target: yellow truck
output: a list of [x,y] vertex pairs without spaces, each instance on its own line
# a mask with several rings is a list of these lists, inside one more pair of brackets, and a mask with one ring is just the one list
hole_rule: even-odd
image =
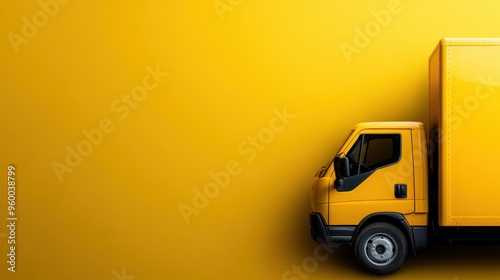
[[362,267],[375,274],[389,274],[401,267],[409,251],[415,253],[435,241],[445,241],[451,243],[466,241],[500,241],[500,184],[490,178],[495,176],[500,150],[498,146],[500,135],[496,131],[500,122],[500,39],[456,39],[446,38],[441,40],[429,58],[429,125],[425,128],[423,122],[374,122],[356,124],[332,161],[319,170],[312,184],[310,224],[312,238],[320,244],[343,243],[352,246],[355,258]]

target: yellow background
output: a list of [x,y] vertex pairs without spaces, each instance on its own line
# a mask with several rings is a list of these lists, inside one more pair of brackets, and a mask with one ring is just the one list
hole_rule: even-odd
[[[3,1],[0,6],[0,94],[1,130],[0,160],[5,180],[9,163],[17,166],[17,273],[8,272],[6,263],[7,185],[0,190],[0,279],[119,279],[121,274],[138,279],[282,279],[284,273],[312,257],[317,246],[309,237],[308,216],[310,183],[315,172],[334,155],[351,127],[361,121],[404,120],[427,121],[427,59],[441,37],[499,37],[498,1],[363,1],[345,4],[337,1],[274,1],[220,0],[217,12],[213,1],[137,1],[113,2],[72,0],[67,3],[42,1]],[[445,248],[429,248],[417,261],[411,255],[401,270],[385,279],[482,279],[498,275],[497,247]],[[356,279],[372,277],[357,267],[349,248],[336,248],[332,255],[303,277],[309,279]],[[74,150],[85,138],[82,130],[93,131],[103,119],[111,120],[115,128],[59,181],[53,168],[54,161],[64,164],[68,146]],[[223,171],[230,162],[239,164],[239,172],[187,223],[179,210],[180,205],[193,205],[194,193],[214,181],[209,172]],[[113,111],[112,104],[128,94],[148,76],[148,67],[170,73],[125,117]],[[271,121],[284,109],[295,116],[280,130],[270,130]],[[250,149],[250,138],[260,135],[268,141],[251,158],[238,147]],[[39,26],[23,35],[23,26],[35,20]],[[346,56],[340,47],[348,44],[357,50]],[[50,16],[38,3],[54,3]],[[12,43],[13,33],[25,39],[17,45]],[[372,34],[361,41],[358,29],[366,33]]]

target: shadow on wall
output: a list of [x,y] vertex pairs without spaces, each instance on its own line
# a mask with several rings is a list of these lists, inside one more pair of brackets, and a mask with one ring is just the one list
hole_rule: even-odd
[[279,224],[274,227],[279,229],[279,232],[270,233],[271,242],[275,248],[282,251],[281,256],[285,255],[294,256],[307,256],[311,254],[314,247],[315,242],[310,238],[309,219],[308,215],[311,210],[310,201],[310,187],[312,180],[312,176],[305,176],[301,181],[287,190],[294,192],[288,195],[289,201],[282,204],[287,206],[277,210],[274,214],[273,220]]
[[500,246],[496,245],[458,245],[450,247],[448,246],[433,245],[421,252],[420,252],[417,259],[412,256],[408,258],[408,261],[402,269],[406,269],[416,274],[422,274],[422,271],[429,272],[434,271],[445,272],[450,278],[451,276],[460,278],[461,274],[470,274],[472,272],[480,278],[476,279],[484,279],[485,276],[492,276],[492,273],[498,274],[498,264],[500,260],[500,256],[498,253]]

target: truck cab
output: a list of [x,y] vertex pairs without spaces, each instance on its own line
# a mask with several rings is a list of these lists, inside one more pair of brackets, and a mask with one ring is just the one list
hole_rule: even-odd
[[498,111],[500,107],[500,38],[442,38],[429,58],[429,121],[427,135],[421,122],[382,122],[362,123],[355,126],[332,161],[321,169],[316,175],[312,185],[310,222],[312,238],[319,243],[346,243],[353,247],[355,257],[362,267],[376,274],[387,274],[397,270],[403,264],[408,251],[416,251],[427,246],[428,241],[450,244],[500,242],[500,209],[497,204],[500,194],[499,183],[494,178],[500,156],[496,131],[500,118]]
[[403,263],[409,250],[414,252],[427,245],[428,205],[428,177],[426,136],[423,124],[418,122],[373,122],[357,124],[349,134],[345,142],[329,164],[321,168],[315,177],[312,186],[310,222],[312,239],[321,244],[336,243],[345,243],[353,246],[356,259],[365,269],[378,274],[388,274],[398,269]]

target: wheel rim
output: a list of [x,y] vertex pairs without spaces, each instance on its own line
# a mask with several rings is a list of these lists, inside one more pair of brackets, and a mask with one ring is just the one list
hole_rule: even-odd
[[384,266],[389,264],[396,258],[398,251],[396,242],[390,235],[378,233],[373,235],[368,238],[364,245],[364,251],[366,258],[373,264],[379,266]]

